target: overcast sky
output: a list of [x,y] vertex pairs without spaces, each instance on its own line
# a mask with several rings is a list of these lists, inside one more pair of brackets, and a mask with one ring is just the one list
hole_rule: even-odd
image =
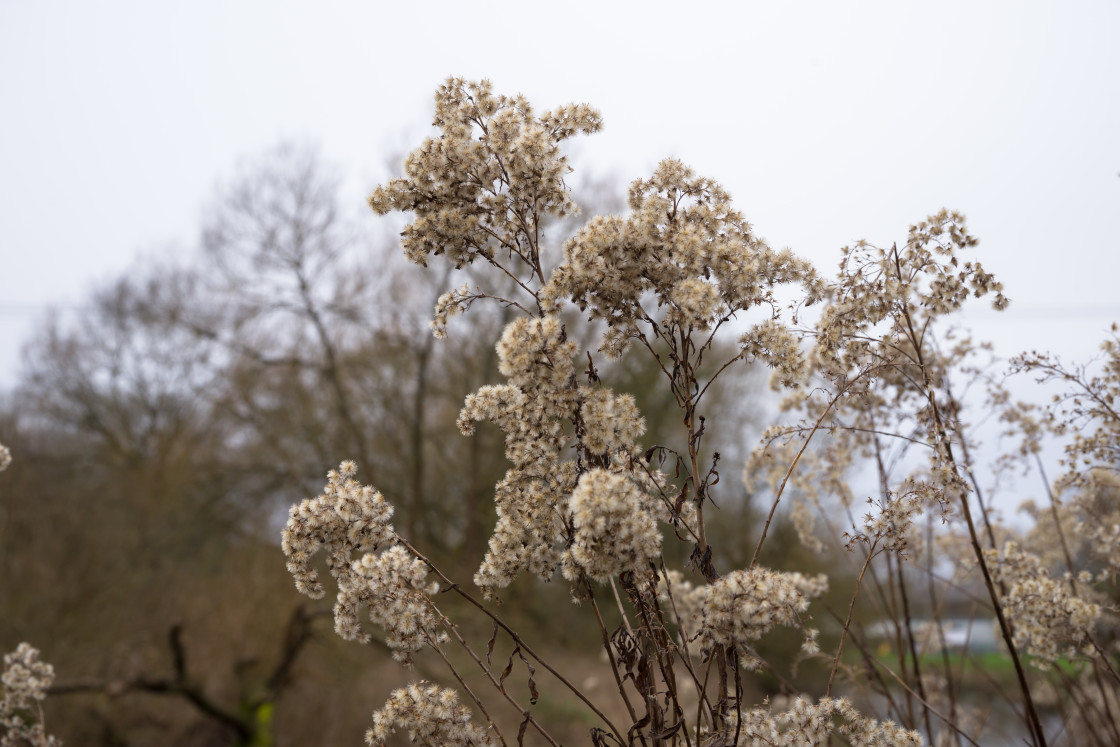
[[1049,348],[1073,357],[1088,357],[1120,310],[1120,2],[638,3],[423,2],[68,2],[0,0],[0,386],[14,382],[19,347],[46,305],[80,303],[91,286],[124,272],[140,251],[155,254],[193,245],[204,206],[238,162],[289,138],[311,140],[344,169],[356,211],[364,194],[386,175],[385,154],[418,142],[431,117],[431,93],[447,75],[492,79],[498,92],[526,94],[539,109],[582,100],[602,110],[606,128],[579,145],[580,168],[627,181],[647,175],[659,159],[674,155],[727,187],[758,233],[775,246],[789,246],[832,271],[842,246],[863,237],[881,244],[905,238],[907,226],[944,206],[963,211],[981,242],[976,254],[1003,283],[1014,304],[1001,318],[983,308],[969,318],[1007,354],[1024,347]]

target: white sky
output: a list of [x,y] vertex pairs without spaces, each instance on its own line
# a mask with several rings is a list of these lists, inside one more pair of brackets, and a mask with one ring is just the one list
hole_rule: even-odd
[[981,244],[976,255],[1003,283],[1014,304],[1001,318],[983,309],[969,317],[1006,355],[1030,346],[1087,358],[1120,308],[1120,2],[844,3],[567,2],[562,4],[462,2],[68,2],[0,0],[0,386],[14,382],[19,347],[45,305],[80,303],[93,283],[119,275],[137,255],[193,245],[203,208],[240,157],[254,156],[285,138],[309,139],[347,170],[354,206],[386,173],[386,153],[416,144],[431,115],[431,92],[448,75],[492,78],[499,93],[525,93],[539,109],[586,100],[604,112],[605,130],[583,141],[578,163],[627,181],[647,175],[659,159],[673,155],[726,185],[758,232],[776,246],[789,246],[831,271],[843,245],[864,237],[882,245],[905,238],[907,226],[944,206],[965,212]]

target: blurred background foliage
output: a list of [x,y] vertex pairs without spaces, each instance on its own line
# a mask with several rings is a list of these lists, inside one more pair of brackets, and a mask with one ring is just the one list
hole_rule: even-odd
[[[467,584],[493,527],[492,489],[506,469],[501,434],[487,423],[471,439],[460,436],[454,422],[466,394],[499,379],[493,347],[504,322],[501,308],[454,321],[447,340],[435,341],[427,326],[436,298],[451,286],[471,281],[470,274],[409,266],[390,237],[372,243],[341,203],[339,174],[306,147],[287,144],[248,162],[218,193],[202,224],[197,248],[171,260],[150,262],[100,288],[74,311],[51,314],[26,346],[20,383],[0,397],[0,431],[15,460],[0,478],[0,645],[6,652],[27,639],[56,667],[56,693],[47,704],[48,728],[71,745],[359,744],[370,716],[391,690],[416,676],[439,677],[421,658],[411,675],[392,662],[383,648],[345,643],[331,631],[330,599],[302,607],[277,545],[288,506],[320,491],[326,471],[348,457],[359,464],[359,480],[376,486],[396,508],[395,527]],[[749,561],[759,515],[740,479],[743,463],[760,430],[765,374],[744,368],[712,394],[708,441],[722,448],[714,534],[717,567],[724,571]],[[574,672],[599,670],[597,627],[566,599],[570,590],[559,580],[551,584],[517,583],[506,591],[503,612]],[[679,416],[656,370],[633,357],[615,366],[594,359],[606,385],[635,394],[648,425],[645,443],[673,446]],[[621,210],[622,186],[606,181],[575,184],[582,215],[549,227],[558,262],[560,243],[588,216]],[[764,562],[814,573],[829,562],[806,552],[782,516]],[[789,661],[796,655],[799,639],[767,641],[767,658]],[[571,706],[548,692],[540,707],[571,716]],[[573,741],[585,742],[587,725],[567,717]],[[592,330],[572,324],[571,331],[593,350]],[[778,684],[762,676],[759,690],[776,691]]]

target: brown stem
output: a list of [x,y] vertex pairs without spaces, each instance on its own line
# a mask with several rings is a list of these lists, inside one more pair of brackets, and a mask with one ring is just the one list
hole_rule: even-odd
[[[428,641],[431,648],[435,650],[461,686],[468,694],[486,718],[489,724],[494,730],[502,744],[506,746],[506,742],[497,724],[485,707],[481,700],[464,680],[438,643],[434,641]],[[456,631],[453,624],[442,615],[445,628],[452,629],[456,638],[482,668],[495,686],[502,692],[516,709],[527,714],[504,690],[494,678],[488,667],[485,666]],[[531,722],[536,727],[543,737],[553,744],[558,744],[532,718]]]
[[[701,689],[701,684],[695,670],[688,644],[681,616],[677,608],[668,579],[668,573],[664,565],[664,559],[660,558],[661,572],[666,580],[666,592],[669,599],[680,635],[680,640],[676,647],[677,652],[690,675],[697,690]],[[665,624],[660,607],[656,607],[657,613],[662,626]]]
[[593,589],[588,581],[584,579],[584,584],[600,629],[603,648],[607,655],[617,688],[624,702],[631,719],[632,724],[637,722],[637,716],[629,697],[625,691],[624,685],[619,674],[617,663],[603,619],[593,593]]
[[[853,637],[853,643],[865,654],[866,658],[888,674],[900,687],[909,692],[912,697],[920,698],[905,681],[902,677],[870,654],[861,642]],[[947,726],[975,747],[981,747],[978,743],[956,725],[955,719],[947,717],[927,702],[921,701],[923,706]]]
[[[903,618],[906,627],[907,637],[918,694],[924,703],[927,697],[922,679],[922,673],[912,625],[912,621],[901,560],[898,563],[897,581],[903,606]],[[927,733],[932,734],[932,728],[930,723],[928,709],[923,709],[923,715]]]
[[831,694],[834,678],[838,667],[845,641],[851,622],[856,601],[864,575],[875,554],[875,543],[870,548],[857,580],[850,602],[846,620],[845,620],[840,641],[839,641],[827,684],[825,696],[827,697]]
[[[1047,741],[1033,699],[1030,688],[1014,639],[1010,624],[1003,612],[999,597],[981,546],[969,503],[967,491],[961,490],[960,502],[968,530],[971,544],[997,618],[1001,633],[1013,662],[1019,686],[1023,695],[1028,717],[1028,724],[1037,747],[1046,747]],[[903,313],[922,373],[925,395],[929,405],[935,431],[936,443],[948,466],[956,473],[958,469],[946,427],[942,420],[933,389],[928,367],[923,358],[908,308],[904,308]]]
[[810,432],[805,438],[804,443],[787,470],[776,494],[761,533],[747,570],[753,569],[758,559],[763,544],[779,503],[792,473],[824,419],[846,389],[848,385],[830,399],[825,409],[818,418]]
[[957,721],[957,692],[954,679],[954,674],[944,629],[941,617],[941,605],[937,599],[932,569],[933,565],[933,541],[932,516],[927,524],[926,557],[927,587],[930,603],[930,607],[935,624],[942,661],[942,666],[945,674],[949,700],[950,718]]
[[416,557],[425,563],[446,585],[444,591],[453,591],[479,610],[505,631],[518,646],[547,670],[578,698],[607,725],[621,743],[625,743],[619,730],[610,720],[586,695],[533,650],[507,623],[477,600],[449,578],[429,559],[417,550],[406,540],[398,535],[394,535],[396,540]]
[[709,725],[714,734],[716,727],[716,715],[714,709],[708,701],[706,697],[706,690],[713,662],[716,655],[716,651],[710,651],[703,681],[701,686],[699,699],[697,706],[696,731],[696,738],[698,742],[701,740],[701,727],[703,722],[704,706],[708,704]]

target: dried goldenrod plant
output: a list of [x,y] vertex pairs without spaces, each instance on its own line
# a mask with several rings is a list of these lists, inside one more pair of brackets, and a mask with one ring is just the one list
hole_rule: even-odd
[[[965,657],[949,655],[946,604],[950,591],[970,600],[976,627],[991,620],[1013,675],[997,685],[1025,738],[1037,746],[1059,739],[1054,722],[1100,745],[1116,736],[1116,640],[1110,625],[1117,553],[1116,505],[1118,344],[1105,344],[1110,366],[1100,379],[1068,371],[1043,356],[1026,356],[1016,365],[1082,389],[1047,419],[1052,430],[1077,429],[1059,492],[1073,492],[1072,504],[1051,497],[1067,568],[1054,576],[1046,555],[995,518],[980,483],[960,392],[975,345],[944,335],[945,321],[971,297],[988,296],[996,309],[1007,307],[1000,283],[967,253],[976,243],[961,215],[944,210],[911,227],[905,243],[885,249],[862,243],[845,250],[838,278],[828,282],[808,262],[759,238],[720,185],[670,158],[629,188],[627,214],[591,218],[551,256],[543,240],[548,221],[574,213],[562,141],[601,128],[599,112],[581,103],[538,114],[525,98],[497,95],[489,83],[450,79],[435,93],[435,134],[406,158],[403,175],[376,189],[368,201],[375,212],[409,215],[401,240],[408,259],[425,266],[435,258],[492,271],[441,296],[431,326],[437,338],[449,334],[449,320],[481,301],[498,304],[510,319],[496,345],[501,382],[484,386],[466,399],[458,424],[467,437],[485,420],[503,431],[509,470],[495,488],[496,525],[471,590],[393,528],[391,505],[344,460],[320,494],[292,508],[282,546],[299,591],[318,599],[326,593],[312,562],[320,552],[337,584],[336,629],[342,637],[365,642],[361,614],[384,629],[385,642],[405,664],[430,653],[446,664],[460,691],[421,681],[394,692],[375,716],[366,740],[380,746],[396,732],[424,745],[559,744],[538,708],[537,668],[546,669],[596,720],[587,737],[596,745],[884,745],[980,743],[987,716],[961,697]],[[755,530],[753,558],[744,569],[719,568],[711,534],[719,457],[705,440],[713,381],[753,361],[770,367],[790,422],[771,429],[747,465],[746,482],[769,495],[768,511]],[[506,623],[496,605],[503,589],[524,575],[566,580],[598,633],[614,693],[592,696],[538,652],[528,632]],[[633,397],[603,385],[594,357],[644,356],[679,409],[682,449],[641,443],[646,426]],[[786,507],[801,539],[815,553],[842,547],[855,562],[844,573],[847,611],[823,605],[830,578],[761,564],[774,521]],[[759,649],[776,628],[794,629],[802,639],[801,656],[822,662],[828,679],[798,693]],[[439,593],[456,595],[494,626],[488,645],[472,644],[446,612]],[[496,637],[505,636],[531,673],[525,686],[515,686],[491,655]],[[880,485],[860,518],[848,476],[860,464],[870,465]],[[884,621],[888,656],[878,655],[856,617],[857,600]],[[745,679],[763,672],[780,679],[784,697],[754,703]],[[598,332],[597,351],[582,349],[571,329],[578,323]],[[1020,427],[1039,419],[1002,402],[1007,422]],[[464,659],[491,689],[469,685]],[[502,727],[511,709],[521,724],[516,734]],[[666,543],[684,543],[685,553],[667,553]],[[918,459],[895,459],[905,450],[923,452]]]
[[35,747],[57,747],[62,742],[46,733],[42,704],[54,679],[54,667],[40,659],[40,652],[25,641],[13,651],[4,655],[2,672],[0,678],[0,747],[19,747],[26,744]]

